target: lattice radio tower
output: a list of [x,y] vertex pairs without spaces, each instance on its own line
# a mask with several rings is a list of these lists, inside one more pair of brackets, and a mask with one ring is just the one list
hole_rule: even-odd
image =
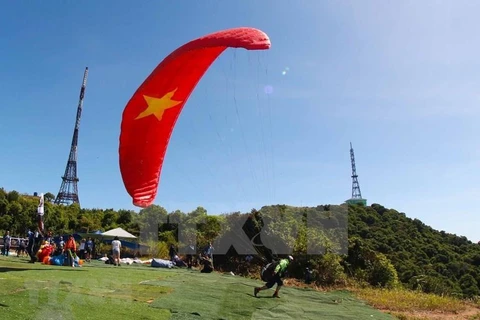
[[358,176],[356,172],[356,168],[355,161],[354,152],[351,141],[350,143],[350,153],[352,172],[352,197],[348,200],[345,202],[352,204],[362,203],[362,204],[366,205],[367,200],[362,198],[361,193],[360,186],[358,180]]
[[57,204],[71,204],[76,203],[80,204],[79,200],[77,184],[79,180],[77,176],[77,157],[78,135],[85,91],[88,72],[88,68],[86,66],[81,87],[74,131],[71,144],[71,147],[64,175],[62,177],[62,183],[59,191],[54,203]]

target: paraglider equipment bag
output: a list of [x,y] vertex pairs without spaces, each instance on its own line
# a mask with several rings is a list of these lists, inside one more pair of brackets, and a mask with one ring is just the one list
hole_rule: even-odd
[[113,264],[111,265],[115,264],[115,261],[112,255],[108,255],[108,260],[105,261],[105,264]]
[[261,271],[261,277],[262,281],[267,282],[268,282],[273,279],[274,274],[275,266],[276,268],[277,264],[278,263],[272,262],[264,266]]

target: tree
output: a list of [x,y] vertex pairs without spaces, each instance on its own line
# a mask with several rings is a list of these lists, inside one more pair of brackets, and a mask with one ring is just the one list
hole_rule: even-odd
[[44,199],[45,201],[53,203],[55,199],[55,197],[52,193],[48,192],[44,194]]

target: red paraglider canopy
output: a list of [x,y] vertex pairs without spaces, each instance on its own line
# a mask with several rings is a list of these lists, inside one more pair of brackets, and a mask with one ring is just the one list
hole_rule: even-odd
[[242,27],[216,32],[194,40],[180,47],[164,59],[152,72],[136,91],[126,106],[122,118],[119,151],[119,163],[123,181],[127,191],[133,199],[133,204],[140,207],[146,207],[152,204],[156,196],[163,162],[170,137],[179,115],[194,88],[209,67],[226,48],[243,48],[249,50],[265,50],[270,48],[271,44],[267,35],[258,29]]

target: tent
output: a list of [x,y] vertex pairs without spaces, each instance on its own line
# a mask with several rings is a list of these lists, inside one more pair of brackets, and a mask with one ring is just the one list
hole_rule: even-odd
[[110,245],[113,239],[117,237],[122,240],[122,247],[131,248],[129,249],[135,250],[141,253],[141,254],[145,254],[148,250],[149,246],[139,244],[139,243],[127,241],[128,240],[136,241],[137,237],[131,234],[125,230],[121,228],[115,228],[105,232],[95,231],[91,233],[78,233],[74,234],[75,239],[79,242],[81,238],[91,237],[90,238],[99,240],[100,242],[105,244]]
[[106,243],[107,244],[111,244],[112,241],[114,237],[119,237],[117,238],[122,239],[122,247],[126,247],[135,250],[139,251],[141,253],[146,253],[149,248],[149,246],[142,245],[134,242],[125,241],[125,239],[137,239],[137,237],[133,235],[121,228],[116,228],[105,232],[101,234],[103,238],[102,237],[102,242]]
[[105,232],[101,234],[104,238],[111,238],[116,237],[126,239],[134,239],[138,238],[136,237],[130,233],[121,228],[116,228]]
[[[124,240],[122,240],[121,243],[122,247],[128,248],[134,250],[135,250],[142,254],[146,254],[148,251],[150,247],[146,245],[139,244],[137,243]],[[111,245],[111,242],[114,240],[110,239],[111,240],[104,239],[103,242],[104,243],[108,245]]]

